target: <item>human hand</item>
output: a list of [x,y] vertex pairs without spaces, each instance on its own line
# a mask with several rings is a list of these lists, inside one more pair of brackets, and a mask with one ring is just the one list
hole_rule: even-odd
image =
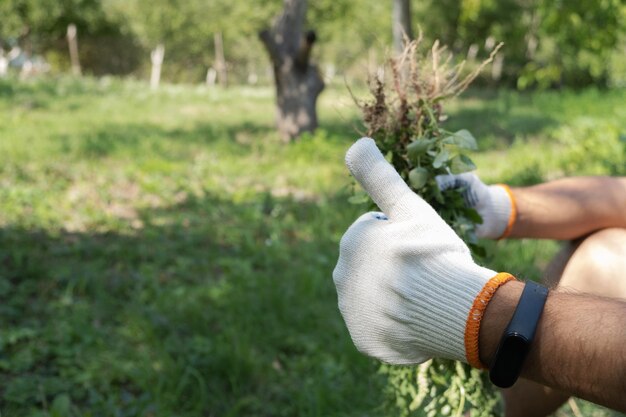
[[516,216],[515,201],[511,192],[508,186],[499,184],[490,186],[485,185],[474,173],[464,173],[457,175],[442,175],[435,177],[441,191],[449,189],[458,189],[462,194],[467,206],[475,209],[483,219],[483,223],[476,226],[476,233],[478,237],[497,239],[505,238],[509,234]]
[[500,285],[514,278],[508,274],[500,274],[475,264],[468,248],[455,233],[423,199],[411,191],[399,175],[384,158],[371,138],[362,138],[349,149],[346,156],[346,164],[353,175],[383,212],[372,212],[362,215],[350,227],[341,240],[339,259],[333,275],[338,294],[339,307],[354,343],[361,352],[392,364],[410,364],[422,362],[432,357],[442,357],[465,361],[476,367],[482,367],[478,354],[478,337],[482,315],[492,295]]

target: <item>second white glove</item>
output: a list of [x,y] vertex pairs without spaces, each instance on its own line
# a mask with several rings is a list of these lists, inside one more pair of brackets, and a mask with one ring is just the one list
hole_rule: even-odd
[[483,224],[476,224],[476,233],[478,237],[497,239],[505,238],[510,232],[516,215],[513,196],[508,186],[499,184],[497,185],[486,186],[474,173],[466,173],[457,175],[442,175],[435,177],[439,187],[442,191],[449,189],[460,189],[467,206],[475,209],[483,219]]

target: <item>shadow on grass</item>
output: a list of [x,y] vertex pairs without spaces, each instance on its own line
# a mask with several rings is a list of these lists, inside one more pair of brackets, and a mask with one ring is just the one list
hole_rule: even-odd
[[106,157],[115,154],[123,154],[132,155],[146,151],[161,157],[166,157],[171,154],[173,147],[191,145],[210,145],[218,143],[230,145],[242,148],[247,148],[253,143],[253,139],[262,136],[270,136],[274,129],[266,125],[249,122],[245,122],[235,126],[211,123],[196,124],[188,129],[169,129],[152,123],[122,124],[108,124],[101,128],[73,135],[59,135],[52,140],[59,142],[61,148],[64,153],[73,153],[76,157],[97,158]]
[[[197,123],[187,128],[170,129],[152,123],[110,124],[95,129],[68,135],[57,135],[53,140],[57,142],[63,153],[72,154],[78,158],[103,158],[113,155],[138,155],[147,154],[167,159],[175,156],[177,151],[190,151],[189,145],[234,147],[233,152],[244,152],[264,143],[282,144],[274,126],[250,121],[237,124]],[[358,118],[348,121],[331,120],[321,124],[319,129],[313,134],[304,133],[297,141],[307,141],[311,136],[323,135],[326,141],[333,142],[348,143],[363,135],[357,132]]]
[[91,413],[95,415],[306,415],[312,403],[322,415],[369,410],[381,403],[381,386],[372,363],[355,352],[338,312],[331,273],[337,254],[336,231],[345,229],[354,213],[335,209],[346,198],[340,195],[326,202],[304,201],[261,194],[253,200],[235,204],[216,195],[189,199],[170,207],[148,210],[138,213],[144,227],[136,230],[122,223],[108,233],[31,230],[8,227],[0,229],[0,319],[3,324],[3,336],[0,340],[0,401],[4,415],[25,415],[52,407],[63,415]]
[[[50,77],[44,76],[22,81],[14,75],[9,77],[0,79],[0,100],[10,102],[12,108],[18,107],[29,110],[38,109],[46,109],[55,105],[58,101],[70,98],[74,99],[86,96],[106,93],[120,89],[120,82],[115,82],[113,86],[94,78],[87,77],[79,78],[68,76]],[[67,110],[77,109],[80,105],[76,103],[69,103]]]

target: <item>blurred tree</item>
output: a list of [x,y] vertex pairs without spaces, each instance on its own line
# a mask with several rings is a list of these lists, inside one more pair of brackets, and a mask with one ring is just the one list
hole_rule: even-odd
[[[185,2],[180,0],[105,0],[105,8],[108,14],[118,21],[122,22],[137,39],[144,48],[151,51],[150,57],[159,57],[160,47],[167,53],[168,60],[177,58],[182,59],[180,51],[184,51],[182,55],[194,53],[190,49],[205,44],[205,49],[210,35],[203,26],[196,25],[194,13],[201,13],[207,11],[199,9],[200,3],[196,1]],[[148,63],[149,55],[145,54],[144,60]],[[151,79],[155,79],[154,64]],[[196,37],[193,41],[190,37]]]
[[74,23],[81,37],[80,60],[87,71],[95,73],[127,73],[136,67],[135,53],[138,48],[132,37],[125,33],[120,22],[110,18],[104,11],[101,0],[3,0],[0,3],[0,15],[2,19],[0,26],[0,46],[13,45],[17,44],[29,54],[43,53],[51,63],[62,68],[69,68],[69,58],[66,41],[67,26]]
[[[151,49],[162,43],[168,55],[163,68],[164,76],[172,80],[196,82],[205,79],[207,68],[237,70],[238,79],[245,79],[249,64],[257,65],[264,59],[258,48],[250,48],[250,43],[255,42],[257,30],[279,10],[279,0],[271,0],[252,4],[225,0],[103,0],[108,14],[125,25],[137,38],[144,48]],[[225,61],[221,61],[220,45]],[[217,37],[222,42],[215,42]]]
[[393,22],[392,26],[393,32],[393,40],[394,50],[398,52],[403,52],[405,43],[404,40],[405,36],[412,40],[413,37],[411,19],[411,13],[410,0],[393,0],[393,16],[392,14]]
[[307,5],[306,0],[284,0],[284,11],[276,20],[270,29],[263,30],[258,34],[267,51],[273,66],[277,98],[277,124],[280,135],[286,141],[293,140],[306,131],[313,131],[317,126],[316,102],[318,96],[324,88],[324,82],[316,66],[310,62],[311,51],[316,39],[315,31],[310,30],[305,33],[304,28]]
[[506,63],[503,70],[503,78],[512,85],[523,88],[532,86],[542,88],[566,86],[583,87],[590,84],[605,85],[616,75],[611,73],[610,57],[624,42],[623,37],[626,32],[626,4],[620,0],[583,0],[574,2],[545,0],[421,0],[415,4],[414,14],[430,41],[439,38],[457,53],[472,49],[476,52],[486,39],[492,43],[497,40],[506,42],[501,55]]
[[310,26],[315,28],[317,36],[320,41],[313,52],[325,74],[325,82],[332,82],[333,73],[347,77],[351,83],[357,80],[363,80],[367,77],[368,67],[380,61],[376,56],[380,57],[391,44],[392,40],[392,8],[388,2],[382,1],[360,0],[343,1],[329,0],[318,0],[310,2],[307,14],[307,21]]
[[5,39],[22,40],[27,39],[32,44],[44,44],[57,40],[64,39],[68,25],[74,22],[80,31],[95,32],[109,25],[98,0],[66,0],[62,1],[46,0],[2,0],[0,4],[0,14],[3,18],[0,27],[0,37]]
[[518,80],[518,85],[523,88],[532,85],[543,87],[558,86],[583,86],[595,83],[601,85],[606,85],[611,77],[609,64],[612,52],[617,48],[621,37],[626,31],[626,4],[621,0],[599,0],[559,1],[537,0],[536,12],[540,21],[537,30],[537,43],[536,54],[525,66]]

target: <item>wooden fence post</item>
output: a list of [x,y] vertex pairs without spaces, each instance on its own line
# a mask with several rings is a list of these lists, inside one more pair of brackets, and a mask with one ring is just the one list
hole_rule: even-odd
[[164,56],[165,49],[163,44],[158,44],[156,48],[151,52],[151,62],[152,64],[150,82],[150,88],[155,91],[158,87],[160,82],[161,69]]
[[75,24],[69,24],[67,28],[67,37],[69,48],[71,67],[73,75],[78,76],[82,74],[78,53],[77,30]]
[[2,78],[6,77],[8,73],[8,69],[9,59],[5,54],[5,53],[4,49],[0,48],[0,78]]
[[224,52],[222,33],[217,31],[214,35],[215,55],[215,65],[217,72],[218,76],[219,84],[223,87],[227,86],[227,69]]
[[213,67],[209,67],[207,71],[206,78],[205,82],[207,86],[214,86],[216,82],[217,75],[217,71]]

